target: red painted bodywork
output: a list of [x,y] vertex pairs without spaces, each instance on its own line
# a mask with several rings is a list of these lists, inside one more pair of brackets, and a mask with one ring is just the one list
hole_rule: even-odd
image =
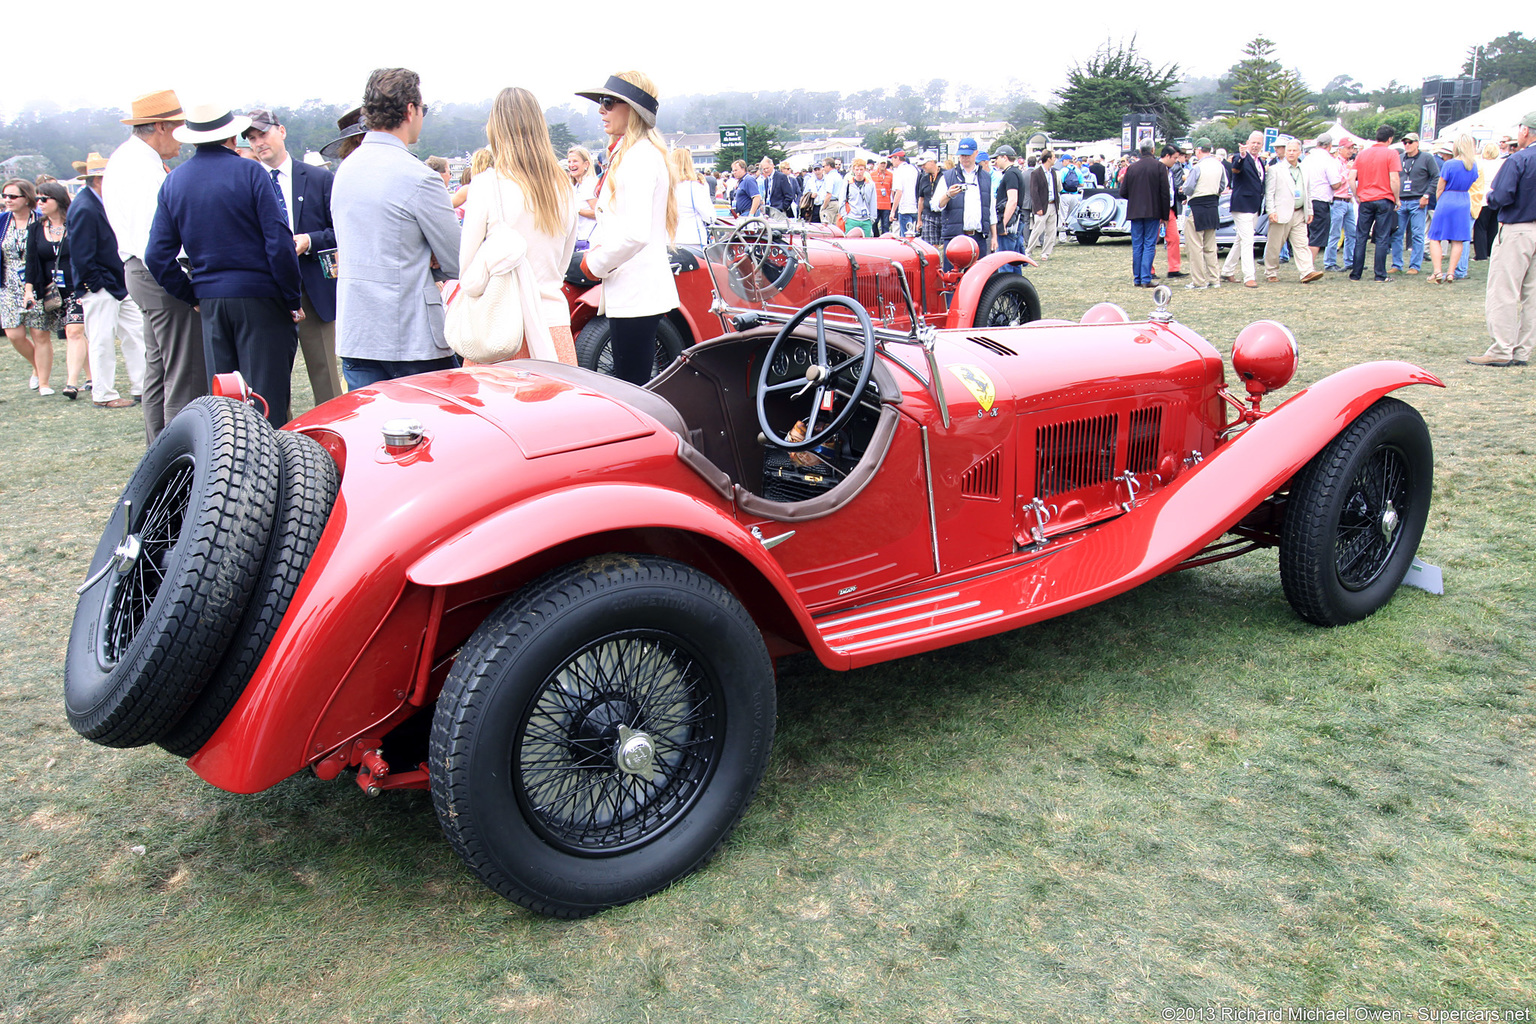
[[[1337,433],[1385,393],[1410,384],[1441,382],[1406,362],[1365,363],[1318,381],[1235,433],[1219,352],[1177,322],[1108,323],[939,332],[935,346],[947,410],[940,410],[919,347],[891,343],[879,359],[897,424],[882,462],[858,496],[820,517],[754,513],[680,457],[680,435],[618,398],[541,373],[538,365],[446,371],[377,385],[328,402],[288,425],[322,442],[342,469],[340,493],[319,545],[278,632],[239,703],[190,765],[208,782],[236,792],[257,792],[310,765],[325,778],[358,763],[365,788],[423,785],[422,768],[390,775],[367,758],[393,727],[432,705],[456,651],[491,610],[532,578],[572,561],[649,552],[689,562],[728,586],[753,616],[775,655],[810,649],[828,668],[849,669],[996,633],[1086,606],[1176,568],[1245,520]],[[686,353],[680,366],[743,350],[743,388],[766,338],[728,336]],[[409,450],[385,449],[380,427],[401,416],[421,421],[426,439]]]

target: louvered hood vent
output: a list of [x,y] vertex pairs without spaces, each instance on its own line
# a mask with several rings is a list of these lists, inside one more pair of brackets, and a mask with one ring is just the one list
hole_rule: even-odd
[[998,448],[982,458],[964,473],[961,482],[961,493],[963,497],[997,500],[999,493],[999,483],[1001,467],[1002,451]]
[[1036,433],[1037,449],[1035,478],[1037,493],[1042,499],[1079,490],[1106,482],[1112,477],[1117,435],[1117,414],[1108,414],[1100,416],[1040,427]]
[[996,340],[986,336],[976,335],[978,336],[967,336],[967,340],[999,355],[1008,356],[1014,356],[1018,354],[1016,351]]

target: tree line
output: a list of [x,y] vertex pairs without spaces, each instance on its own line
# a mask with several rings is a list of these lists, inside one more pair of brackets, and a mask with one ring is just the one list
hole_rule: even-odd
[[[1158,64],[1138,49],[1134,35],[1128,42],[1107,41],[1072,67],[1049,103],[1043,105],[1019,90],[992,92],[935,77],[922,84],[853,92],[791,90],[686,94],[665,98],[657,122],[662,132],[713,133],[720,124],[747,124],[749,154],[780,156],[803,128],[861,139],[866,147],[882,153],[901,141],[925,147],[936,145],[938,123],[970,118],[1007,121],[1013,128],[997,141],[1022,149],[1029,136],[1041,130],[1058,139],[1092,140],[1119,136],[1123,114],[1141,112],[1156,118],[1162,138],[1182,137],[1197,122],[1215,145],[1229,148],[1253,127],[1273,126],[1300,137],[1316,134],[1338,102],[1367,104],[1367,109],[1344,115],[1345,126],[1367,137],[1384,121],[1404,132],[1418,127],[1420,87],[1395,81],[1370,89],[1349,75],[1336,76],[1318,90],[1311,90],[1298,71],[1284,67],[1272,41],[1258,35],[1224,74],[1215,79],[1189,79],[1178,63]],[[102,109],[37,109],[0,124],[0,160],[26,154],[35,158],[14,169],[19,173],[71,176],[71,163],[94,151],[109,155],[127,135],[122,111]],[[1484,79],[1483,106],[1536,84],[1536,41],[1515,30],[1469,49],[1460,72]],[[466,156],[484,145],[490,98],[479,101],[434,105],[415,150],[420,155]],[[337,136],[336,121],[351,105],[312,101],[296,106],[271,108],[288,130],[288,149],[298,157]],[[600,121],[589,103],[547,108],[552,147],[561,155],[572,144],[603,145]]]

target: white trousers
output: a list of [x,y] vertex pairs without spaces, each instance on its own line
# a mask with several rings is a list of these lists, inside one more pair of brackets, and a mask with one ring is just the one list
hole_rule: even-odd
[[1255,280],[1255,263],[1253,247],[1256,218],[1260,215],[1253,213],[1233,213],[1233,219],[1236,241],[1230,250],[1221,270],[1222,276],[1231,276],[1240,260],[1244,282]]
[[86,293],[80,300],[88,343],[88,358],[92,384],[92,401],[98,403],[114,401],[121,396],[114,388],[116,369],[116,341],[120,338],[127,368],[131,394],[138,395],[143,393],[146,362],[141,311],[131,297],[119,301],[104,289]]
[[1048,204],[1045,213],[1034,218],[1033,229],[1026,250],[1026,254],[1040,245],[1042,251],[1042,256],[1048,258],[1052,253],[1058,238],[1056,207]]

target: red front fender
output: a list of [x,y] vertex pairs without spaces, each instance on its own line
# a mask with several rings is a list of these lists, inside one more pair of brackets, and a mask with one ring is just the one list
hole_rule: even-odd
[[965,272],[959,283],[949,309],[944,327],[951,329],[960,329],[973,327],[975,313],[983,290],[992,277],[1000,268],[1015,264],[1034,266],[1039,265],[1026,255],[1009,251],[999,251],[986,256]]
[[1332,439],[1382,397],[1399,388],[1415,384],[1445,386],[1437,377],[1414,365],[1399,361],[1376,361],[1344,369],[1295,394],[1211,455],[1197,468],[1180,476],[1173,485],[1149,500],[1148,505],[1162,504],[1148,521],[1149,533],[1140,566],[1129,574],[1140,579],[1166,571],[1228,530],[1270,495],[1280,488]]

